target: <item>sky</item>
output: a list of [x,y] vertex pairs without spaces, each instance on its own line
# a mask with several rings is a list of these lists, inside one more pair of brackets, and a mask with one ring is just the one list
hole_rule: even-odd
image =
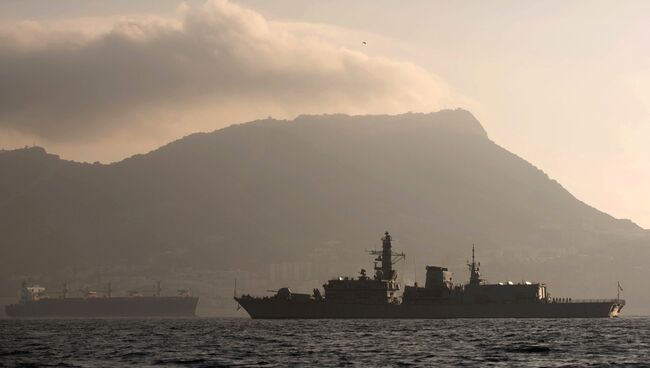
[[650,108],[650,14],[650,1],[475,1],[404,1],[216,0],[179,1],[9,0],[0,2],[0,147],[13,148],[37,144],[69,160],[110,162],[150,150],[195,131],[210,131],[235,123],[266,117],[291,118],[303,113],[396,113],[464,107],[480,120],[492,140],[537,166],[583,201],[618,218],[628,218],[650,229]]

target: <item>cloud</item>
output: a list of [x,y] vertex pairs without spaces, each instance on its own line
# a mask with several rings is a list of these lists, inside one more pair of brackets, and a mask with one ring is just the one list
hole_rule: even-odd
[[[353,31],[308,24],[270,21],[254,11],[222,0],[214,0],[197,7],[180,6],[176,18],[148,16],[71,20],[52,22],[24,22],[0,24],[0,129],[54,143],[71,145],[97,141],[103,144],[116,144],[125,137],[132,137],[126,145],[134,149],[139,138],[149,146],[160,144],[176,135],[220,127],[228,123],[270,115],[282,118],[304,113],[342,112],[347,113],[397,113],[407,111],[430,111],[453,106],[458,100],[438,78],[412,63],[374,56],[344,46],[349,40],[336,41],[336,37],[355,36]],[[326,30],[327,34],[319,38],[318,30]]]

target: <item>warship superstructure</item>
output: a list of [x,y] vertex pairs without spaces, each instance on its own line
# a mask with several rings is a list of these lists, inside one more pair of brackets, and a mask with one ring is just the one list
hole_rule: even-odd
[[68,297],[67,285],[64,285],[62,294],[58,297],[50,297],[45,294],[45,288],[35,285],[29,286],[23,281],[20,300],[17,304],[8,305],[4,308],[8,317],[47,318],[61,318],[70,317],[74,318],[131,317],[189,317],[194,316],[199,297],[194,297],[186,290],[179,290],[178,296],[161,296],[160,283],[157,282],[153,295],[144,296],[137,292],[129,292],[128,296],[113,297],[110,283],[105,294],[101,295],[93,291],[87,291],[83,297]]
[[236,300],[253,319],[324,319],[359,318],[411,318],[424,319],[447,318],[574,318],[617,317],[626,302],[617,295],[617,299],[577,300],[570,298],[552,298],[544,284],[527,282],[517,283],[507,282],[489,285],[481,278],[473,247],[471,260],[468,264],[470,275],[469,282],[463,285],[453,285],[452,275],[446,267],[426,266],[426,279],[424,287],[416,285],[406,286],[400,298],[397,293],[400,289],[397,279],[397,272],[393,268],[394,263],[404,258],[405,254],[392,251],[392,237],[387,231],[382,238],[382,250],[370,252],[375,256],[375,275],[370,277],[363,268],[357,278],[341,277],[330,280],[323,285],[324,295],[318,289],[314,289],[312,294],[293,293],[288,287],[280,288],[274,296],[256,297],[248,295],[234,296]]

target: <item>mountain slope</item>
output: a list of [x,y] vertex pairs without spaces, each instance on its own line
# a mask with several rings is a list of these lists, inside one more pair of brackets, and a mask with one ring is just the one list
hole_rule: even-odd
[[[477,243],[490,277],[528,276],[554,283],[560,291],[575,291],[575,284],[585,284],[583,291],[604,296],[600,282],[611,282],[612,275],[598,272],[604,267],[633,270],[640,257],[627,257],[616,249],[623,249],[647,256],[647,232],[627,220],[618,220],[581,202],[537,168],[492,142],[478,121],[465,110],[448,110],[435,113],[352,117],[344,115],[302,116],[293,121],[264,120],[232,126],[218,131],[191,135],[152,152],[109,165],[91,165],[63,161],[36,148],[0,153],[0,231],[5,235],[1,244],[3,276],[47,272],[74,265],[154,264],[162,268],[189,266],[198,269],[241,268],[261,279],[269,278],[268,263],[307,262],[318,280],[368,263],[363,250],[375,247],[377,238],[386,228],[395,234],[398,246],[419,262],[443,263],[458,273],[472,243]],[[571,287],[562,283],[567,277],[575,281]]]

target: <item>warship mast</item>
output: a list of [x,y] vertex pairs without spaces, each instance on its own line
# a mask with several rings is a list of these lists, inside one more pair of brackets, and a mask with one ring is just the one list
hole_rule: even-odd
[[467,263],[470,273],[470,278],[469,285],[472,286],[476,286],[480,285],[481,281],[479,269],[480,267],[480,261],[478,264],[475,260],[475,247],[473,243],[472,248],[472,261]]
[[[375,259],[375,279],[382,281],[394,281],[397,277],[397,272],[393,268],[393,264],[405,258],[405,253],[402,252],[398,253],[392,251],[392,237],[387,230],[382,238],[382,251],[374,250],[370,251],[370,254],[378,256]],[[379,265],[376,263],[378,262],[382,263]]]

